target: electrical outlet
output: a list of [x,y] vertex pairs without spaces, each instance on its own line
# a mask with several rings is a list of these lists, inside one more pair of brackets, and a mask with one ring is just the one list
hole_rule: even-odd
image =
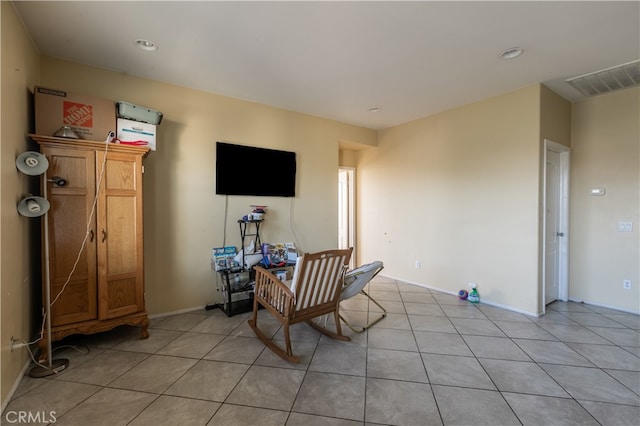
[[630,290],[631,288],[631,280],[623,280],[623,288],[627,290]]
[[18,349],[28,345],[25,343],[21,342],[17,339],[15,339],[12,335],[11,339],[11,343],[10,350],[12,353],[14,349]]
[[421,262],[420,260],[416,260],[415,263],[415,268],[417,269],[421,269]]
[[618,227],[618,231],[621,232],[631,232],[633,231],[633,227],[632,222],[620,221],[619,222]]

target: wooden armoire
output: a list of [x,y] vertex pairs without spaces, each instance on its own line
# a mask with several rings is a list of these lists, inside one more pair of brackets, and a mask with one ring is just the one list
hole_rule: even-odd
[[[45,300],[47,268],[50,279],[52,342],[73,334],[91,334],[106,331],[120,325],[141,326],[141,338],[147,338],[149,322],[145,306],[143,255],[143,214],[142,189],[143,157],[149,152],[148,148],[119,144],[30,135],[40,146],[41,153],[49,160],[49,167],[46,173],[46,194],[51,206],[47,214],[48,226],[48,237],[43,239],[43,305]],[[38,344],[45,354],[47,342],[45,334]]]

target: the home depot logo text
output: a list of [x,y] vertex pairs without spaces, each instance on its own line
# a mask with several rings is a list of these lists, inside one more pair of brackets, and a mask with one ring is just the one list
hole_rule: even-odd
[[63,104],[63,121],[65,125],[84,127],[93,127],[93,114],[92,105],[83,104],[74,102],[64,101]]

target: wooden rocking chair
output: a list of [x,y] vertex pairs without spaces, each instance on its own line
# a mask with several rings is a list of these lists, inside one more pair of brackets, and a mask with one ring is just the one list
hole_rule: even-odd
[[[342,335],[339,314],[339,305],[344,276],[352,253],[352,248],[347,249],[329,250],[311,254],[307,253],[298,258],[290,285],[284,283],[266,269],[256,266],[253,313],[248,323],[258,337],[275,353],[287,361],[295,363],[299,362],[299,358],[292,353],[289,329],[290,325],[304,321],[313,328],[328,336],[338,340],[349,341],[350,337]],[[285,340],[285,350],[278,346],[258,328],[257,323],[259,304],[283,324]],[[336,332],[331,331],[312,321],[312,319],[332,312],[335,316]]]

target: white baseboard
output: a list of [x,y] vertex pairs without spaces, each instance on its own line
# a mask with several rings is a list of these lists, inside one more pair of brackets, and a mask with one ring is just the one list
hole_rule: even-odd
[[31,365],[31,360],[32,359],[28,358],[25,364],[9,392],[6,399],[2,403],[0,412],[3,413],[19,386],[25,374]]
[[[614,310],[631,314],[640,315],[640,311],[636,311],[591,301],[574,298],[569,298],[569,301],[577,303],[582,303]],[[481,298],[481,303],[529,316],[536,317],[542,317],[542,312],[538,313],[534,313],[514,308],[510,306],[499,304],[485,298]],[[453,292],[428,285],[422,283],[414,282],[388,275],[380,274],[381,277],[383,277],[400,282],[414,285],[428,289],[457,296],[457,292]]]
[[640,315],[640,311],[636,311],[632,310],[609,305],[591,301],[570,298],[569,300],[578,303],[583,303],[589,305],[600,307],[631,314]]
[[203,310],[204,312],[206,304],[201,306],[193,307],[174,311],[157,314],[151,315],[148,316],[149,319],[153,319],[162,318],[170,316],[193,312],[199,310]]
[[[505,305],[494,302],[485,298],[481,298],[481,304],[483,304],[507,310],[513,312],[522,314],[527,316],[534,317],[540,317],[540,314],[530,312],[514,308],[510,306]],[[420,287],[428,289],[437,291],[443,293],[452,295],[457,297],[457,292],[454,292],[421,283],[414,282],[387,275],[379,274],[385,277],[399,282],[411,284]]]

